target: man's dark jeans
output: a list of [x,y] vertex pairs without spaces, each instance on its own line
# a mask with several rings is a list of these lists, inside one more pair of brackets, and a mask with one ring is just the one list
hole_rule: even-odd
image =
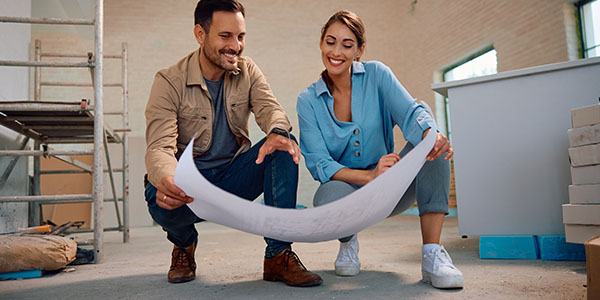
[[[252,201],[264,192],[264,201],[266,205],[282,208],[295,208],[296,203],[298,180],[298,166],[288,152],[276,151],[265,157],[264,161],[259,166],[255,163],[260,147],[264,144],[266,137],[250,149],[237,157],[234,161],[224,166],[212,169],[200,170],[201,174],[210,182],[222,189],[245,199]],[[156,188],[148,182],[145,188],[145,196],[151,217],[167,232],[167,238],[176,245],[182,247],[190,246],[197,240],[198,234],[193,224],[203,221],[192,212],[187,205],[171,210],[163,209],[156,204]],[[287,248],[291,248],[291,243],[272,239],[265,238],[267,245],[264,257],[271,258]]]

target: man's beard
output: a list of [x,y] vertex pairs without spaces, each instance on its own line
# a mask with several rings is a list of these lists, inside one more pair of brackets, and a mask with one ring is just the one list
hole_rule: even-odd
[[237,70],[237,58],[235,62],[236,63],[232,63],[227,60],[228,59],[222,56],[225,54],[231,54],[235,55],[239,57],[242,51],[236,52],[232,50],[224,49],[216,50],[212,47],[208,41],[205,41],[205,45],[202,50],[206,58],[213,64],[219,68],[228,71],[233,71]]

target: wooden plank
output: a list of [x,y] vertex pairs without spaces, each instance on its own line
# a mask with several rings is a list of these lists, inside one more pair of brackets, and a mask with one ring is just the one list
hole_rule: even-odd
[[586,126],[578,128],[569,129],[568,132],[570,146],[573,147],[600,143],[600,124],[590,126]]
[[563,223],[568,224],[593,225],[600,225],[600,205],[588,204],[562,204],[563,216]]
[[589,184],[585,185],[569,185],[569,202],[572,204],[600,204],[600,184]]
[[588,145],[576,147],[570,147],[568,150],[572,166],[582,166],[600,164],[600,144],[591,144],[593,145]]
[[566,242],[570,243],[574,243],[583,244],[587,240],[595,236],[600,235],[600,226],[590,225],[566,224],[565,223],[565,228]]
[[600,124],[600,104],[591,105],[571,110],[572,118],[572,127],[575,128],[597,124]]

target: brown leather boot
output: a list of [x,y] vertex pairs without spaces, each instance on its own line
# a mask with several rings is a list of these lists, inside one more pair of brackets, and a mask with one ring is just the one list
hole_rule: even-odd
[[170,268],[168,274],[168,282],[173,283],[181,283],[190,281],[195,279],[195,275],[196,265],[194,257],[195,250],[197,241],[192,246],[184,247],[179,247],[175,245],[172,252],[172,259]]
[[263,279],[267,281],[281,281],[290,286],[303,287],[307,287],[320,285],[323,281],[320,276],[307,270],[295,253],[289,249],[286,249],[278,254],[278,255],[270,259],[265,258],[264,263],[264,268]]

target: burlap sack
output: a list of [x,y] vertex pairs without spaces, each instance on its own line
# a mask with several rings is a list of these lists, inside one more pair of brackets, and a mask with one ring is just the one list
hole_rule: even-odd
[[0,236],[0,273],[33,270],[56,270],[64,267],[75,259],[77,249],[77,245],[75,241],[60,236],[50,235],[25,235],[21,236]]

